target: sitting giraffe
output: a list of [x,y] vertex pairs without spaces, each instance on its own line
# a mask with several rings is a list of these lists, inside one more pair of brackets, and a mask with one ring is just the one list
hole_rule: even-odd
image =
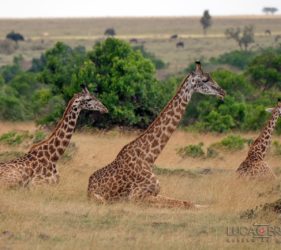
[[209,95],[215,95],[223,98],[225,93],[211,77],[210,75],[202,71],[200,62],[196,62],[196,71],[186,76],[176,94],[169,102],[160,114],[147,129],[147,130],[136,139],[125,146],[119,153],[114,161],[105,167],[98,170],[91,175],[89,179],[88,190],[88,197],[102,203],[119,200],[144,201],[158,205],[156,206],[189,208],[196,206],[191,202],[178,200],[158,195],[160,190],[159,181],[152,172],[153,164],[166,144],[179,123],[190,100],[193,93],[196,92]]
[[28,153],[17,159],[4,163],[0,163],[0,186],[12,187],[17,186],[21,186],[26,187],[27,185],[49,183],[47,184],[58,183],[59,179],[59,175],[56,167],[56,163],[63,154],[70,141],[76,125],[77,119],[81,110],[95,110],[104,113],[108,112],[104,105],[91,94],[84,85],[80,85],[83,89],[82,93],[77,94],[70,100],[62,118],[50,136],[45,140],[37,144],[32,146]]
[[279,99],[278,102],[277,107],[273,108],[267,109],[267,111],[272,113],[272,115],[265,127],[263,129],[258,138],[254,141],[249,150],[248,154],[246,158],[240,165],[236,171],[239,177],[260,178],[276,178],[276,177],[269,165],[264,161],[265,156],[268,149],[271,143],[271,139],[273,131],[276,125],[278,119],[281,114],[281,102]]

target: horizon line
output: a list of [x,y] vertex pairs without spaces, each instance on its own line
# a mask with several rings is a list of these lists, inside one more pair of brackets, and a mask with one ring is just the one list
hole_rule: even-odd
[[[168,16],[162,15],[156,16],[150,15],[152,16],[40,16],[20,17],[13,16],[7,17],[0,17],[0,20],[9,19],[86,19],[105,18],[197,18],[203,16],[201,15],[166,15]],[[224,15],[217,14],[219,15],[212,15],[212,17],[263,17],[269,17],[267,18],[281,17],[281,14],[238,14]]]

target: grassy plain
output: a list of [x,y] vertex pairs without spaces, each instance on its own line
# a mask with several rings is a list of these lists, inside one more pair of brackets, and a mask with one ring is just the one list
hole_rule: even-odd
[[[258,205],[276,200],[279,196],[278,183],[280,183],[280,157],[269,154],[267,160],[278,175],[277,181],[244,183],[234,178],[234,171],[247,154],[247,147],[243,150],[232,152],[222,152],[219,157],[212,159],[181,158],[175,153],[179,147],[204,142],[204,148],[220,140],[227,135],[189,133],[179,130],[173,135],[166,147],[156,162],[157,167],[169,169],[171,174],[159,174],[162,195],[189,200],[202,204],[208,204],[209,208],[197,211],[193,210],[172,209],[151,207],[141,204],[119,203],[111,205],[97,205],[87,200],[86,193],[88,178],[92,172],[112,161],[123,146],[137,136],[136,132],[121,132],[117,130],[106,132],[75,132],[73,140],[78,150],[69,162],[61,162],[57,165],[61,175],[61,182],[55,187],[38,187],[33,189],[1,190],[0,201],[0,249],[123,249],[279,249],[281,242],[279,237],[271,237],[268,242],[263,242],[259,239],[255,239],[256,242],[231,242],[239,240],[252,240],[252,237],[235,237],[227,236],[227,227],[250,227],[255,223],[270,223],[270,225],[280,225],[280,218],[269,214],[267,217],[259,217],[255,219],[240,219],[241,212]],[[34,131],[36,127],[31,123],[10,123],[0,122],[0,134],[15,129]],[[17,151],[25,152],[30,145],[24,143],[20,146],[12,147],[0,144],[0,152]],[[181,174],[171,170],[182,169],[194,174]],[[255,132],[241,135],[246,138],[256,138]],[[275,136],[274,140],[281,141],[279,137]],[[209,172],[202,171],[207,168]]]
[[[211,144],[222,139],[226,135],[192,133],[179,130],[175,133],[156,162],[158,167],[167,169],[169,174],[159,174],[161,186],[161,194],[181,199],[191,200],[200,204],[209,204],[209,208],[200,211],[158,208],[126,203],[121,203],[110,205],[98,205],[88,201],[86,195],[88,180],[91,173],[111,162],[122,147],[137,136],[137,132],[127,132],[115,130],[106,132],[77,132],[72,139],[78,149],[70,161],[62,161],[57,165],[61,175],[61,181],[57,187],[38,187],[31,190],[0,190],[0,249],[157,249],[280,249],[281,240],[272,236],[269,242],[227,242],[233,240],[252,239],[252,237],[239,238],[227,236],[227,227],[243,226],[250,227],[255,223],[269,223],[273,225],[280,225],[280,218],[271,215],[254,219],[240,219],[241,212],[260,204],[278,199],[281,167],[280,158],[270,153],[267,160],[279,176],[275,182],[262,182],[244,183],[234,178],[234,172],[246,155],[247,148],[234,152],[222,152],[218,158],[208,159],[181,158],[175,153],[179,147],[204,142],[205,149]],[[103,32],[107,27],[114,27],[118,37],[127,40],[135,38],[148,49],[170,65],[161,74],[173,74],[183,69],[191,62],[199,58],[209,58],[237,48],[236,44],[224,37],[224,29],[253,24],[256,29],[256,46],[266,46],[274,44],[275,35],[281,34],[281,16],[258,16],[244,17],[214,17],[214,23],[207,36],[203,36],[198,17],[166,18],[103,18],[81,19],[28,19],[8,20],[0,19],[0,38],[4,39],[6,34],[12,30],[22,33],[28,40],[19,44],[19,48],[12,54],[0,54],[0,65],[11,63],[14,56],[21,54],[29,61],[51,47],[59,40],[72,46],[81,45],[91,48],[96,41],[104,39]],[[35,126],[31,123],[12,123],[0,122],[0,135],[13,129],[29,131],[35,131]],[[30,144],[24,143],[20,146],[12,147],[0,144],[0,154],[13,151],[26,152]],[[177,41],[185,41],[185,48],[177,49],[175,45]],[[179,39],[173,42],[168,38],[173,34],[179,34]],[[241,135],[246,138],[255,138],[257,134],[251,133]],[[263,33],[267,29],[271,29],[273,36],[267,36]],[[273,139],[281,142],[277,136]],[[177,169],[185,170],[184,174]]]
[[[275,44],[274,40],[276,36],[281,34],[281,16],[264,16],[253,16],[213,17],[213,25],[209,31],[207,37],[203,35],[199,20],[199,17],[141,18],[105,18],[61,19],[0,19],[0,39],[4,39],[7,33],[13,30],[21,33],[27,38],[26,42],[20,43],[18,48],[13,54],[0,54],[0,65],[11,63],[14,56],[21,54],[28,60],[34,57],[39,57],[42,52],[51,47],[58,41],[62,41],[72,46],[82,45],[89,49],[98,41],[105,38],[103,34],[106,28],[113,27],[117,33],[117,37],[128,41],[132,38],[137,38],[139,44],[143,44],[147,50],[151,52],[169,64],[169,67],[162,72],[160,72],[160,76],[175,73],[183,69],[191,62],[197,59],[208,58],[239,48],[233,40],[227,40],[224,35],[225,29],[232,27],[242,27],[246,25],[254,25],[256,34],[256,42],[253,48],[270,46]],[[184,48],[176,48],[176,41],[182,41],[186,44]],[[175,41],[169,39],[172,34],[178,34],[179,38]],[[271,29],[272,35],[268,36],[264,33],[266,29]]]

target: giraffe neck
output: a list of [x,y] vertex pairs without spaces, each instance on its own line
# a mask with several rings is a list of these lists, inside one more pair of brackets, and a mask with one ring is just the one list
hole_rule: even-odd
[[248,157],[252,160],[263,160],[270,145],[272,136],[275,127],[279,116],[279,112],[276,108],[273,112],[271,117],[266,125],[263,129],[259,136],[254,142],[249,151]]
[[73,133],[77,122],[77,120],[81,110],[77,104],[76,98],[74,96],[69,103],[66,109],[62,118],[51,135],[45,140],[35,145],[30,149],[29,153],[33,154],[40,158],[41,157],[45,157],[49,161],[54,163],[58,161],[58,159],[62,156],[70,142]]
[[191,83],[191,78],[189,74],[183,81],[180,87],[175,95],[169,102],[159,115],[142,135],[133,142],[138,143],[143,154],[143,158],[148,164],[152,164],[157,158],[167,143],[172,134],[177,127],[192,96],[193,90]]

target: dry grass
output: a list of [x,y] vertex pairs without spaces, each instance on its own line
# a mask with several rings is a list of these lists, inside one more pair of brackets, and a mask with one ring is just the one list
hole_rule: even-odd
[[[162,209],[127,203],[120,203],[112,205],[98,205],[88,201],[86,197],[86,193],[88,178],[92,172],[112,161],[121,148],[128,142],[136,137],[137,133],[126,133],[118,131],[112,131],[104,133],[76,133],[72,140],[78,148],[78,153],[67,163],[59,163],[58,168],[61,174],[61,181],[58,186],[50,187],[39,187],[28,190],[1,190],[0,201],[0,249],[253,249],[277,249],[279,245],[275,238],[271,238],[269,243],[227,243],[226,226],[250,226],[254,223],[270,223],[274,225],[280,223],[279,219],[274,217],[261,218],[257,221],[253,220],[240,219],[240,213],[247,209],[263,203],[272,201],[278,198],[278,193],[273,193],[266,195],[259,195],[270,190],[280,182],[280,178],[275,182],[266,182],[243,183],[234,178],[233,173],[246,154],[247,149],[233,153],[224,152],[223,157],[209,160],[192,159],[192,158],[181,159],[175,152],[178,147],[203,141],[206,146],[221,139],[222,135],[202,134],[195,134],[179,131],[174,134],[156,163],[158,166],[173,169],[183,168],[198,173],[199,168],[212,168],[213,174],[198,174],[194,178],[174,174],[159,176],[162,188],[161,193],[175,198],[191,200],[201,204],[210,204],[209,208],[200,211],[171,209]],[[0,123],[0,134],[15,128],[19,129],[34,130],[34,126],[30,123]],[[268,160],[273,169],[280,167],[280,158],[270,156]],[[15,149],[0,144],[0,152],[11,150],[26,151],[21,145]],[[250,138],[256,134],[246,134],[242,136]]]
[[[186,67],[189,63],[197,59],[213,57],[231,50],[238,49],[238,46],[233,41],[225,39],[224,34],[225,29],[231,27],[241,27],[245,25],[254,25],[256,33],[256,44],[263,47],[273,45],[275,35],[281,34],[281,16],[251,16],[229,17],[214,17],[212,27],[206,37],[202,33],[202,27],[200,26],[199,17],[143,18],[95,18],[73,19],[26,19],[12,20],[0,19],[0,38],[4,38],[9,31],[14,30],[21,33],[27,38],[26,42],[20,43],[19,49],[15,53],[7,55],[0,53],[0,65],[11,63],[13,56],[21,54],[29,60],[33,57],[38,57],[45,50],[53,46],[58,40],[63,41],[72,46],[82,45],[89,49],[93,46],[95,42],[104,38],[103,34],[106,28],[114,27],[117,33],[117,37],[127,40],[134,38],[138,38],[148,51],[152,52],[169,64],[169,66],[162,74],[171,74],[179,71]],[[177,41],[170,41],[169,38],[172,34],[179,34],[179,40],[185,42],[185,48],[177,49],[175,45]],[[269,28],[273,35],[271,36],[265,36],[264,31]]]

